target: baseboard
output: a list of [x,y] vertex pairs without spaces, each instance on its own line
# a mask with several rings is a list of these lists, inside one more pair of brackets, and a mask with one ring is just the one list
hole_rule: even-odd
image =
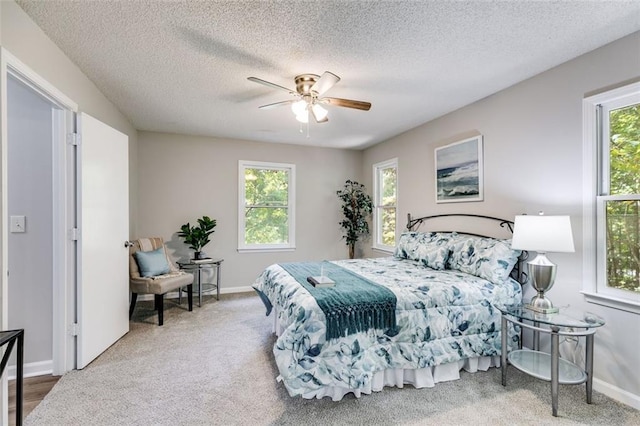
[[640,411],[640,396],[631,393],[599,379],[595,378],[593,380],[593,389],[609,397],[634,408]]
[[[43,361],[24,364],[23,369],[23,375],[26,379],[26,377],[32,377],[36,376],[51,375],[53,371],[53,361],[48,359],[47,361]],[[12,365],[7,368],[8,379],[12,380],[16,379],[16,366]]]
[[243,287],[239,287],[221,288],[221,294],[230,294],[237,293],[252,292],[254,291],[253,287],[249,286],[245,286]]
[[[252,292],[255,290],[250,286],[244,286],[242,287],[227,287],[221,288],[220,294],[230,294],[239,293]],[[139,294],[137,301],[152,301],[154,298],[154,294]],[[173,291],[175,292],[170,292],[165,295],[165,299],[174,299],[178,298],[178,291]],[[184,292],[182,297],[186,299],[186,295]],[[196,293],[194,293],[194,297],[197,297]]]

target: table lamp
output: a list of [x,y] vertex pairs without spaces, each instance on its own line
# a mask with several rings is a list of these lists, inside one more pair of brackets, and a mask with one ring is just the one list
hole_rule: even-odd
[[515,216],[514,231],[511,248],[520,250],[535,251],[539,254],[527,264],[532,285],[537,293],[525,307],[534,311],[546,314],[557,313],[559,309],[554,307],[551,301],[544,294],[552,288],[556,276],[557,266],[548,259],[546,254],[550,252],[575,252],[570,220],[570,216],[546,216],[541,213],[538,215],[527,215]]

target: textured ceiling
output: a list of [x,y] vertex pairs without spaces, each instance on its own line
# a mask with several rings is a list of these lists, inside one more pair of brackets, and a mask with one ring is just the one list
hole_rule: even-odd
[[[640,30],[640,1],[421,1],[310,1],[34,1],[16,0],[19,5],[129,119],[138,130],[224,137],[262,141],[349,148],[361,148],[375,144],[475,101],[628,34]],[[294,76],[305,73],[322,74],[327,69],[343,78],[325,95],[367,101],[373,105],[369,112],[329,106],[329,123],[310,123],[308,138],[288,107],[260,111],[257,106],[289,99],[291,95],[246,80],[252,75],[294,89]]]

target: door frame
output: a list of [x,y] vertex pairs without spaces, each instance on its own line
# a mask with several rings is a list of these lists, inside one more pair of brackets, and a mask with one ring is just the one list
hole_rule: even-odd
[[[56,105],[62,111],[53,113],[53,118],[63,130],[54,135],[53,152],[53,174],[52,178],[53,192],[53,317],[52,323],[53,337],[52,357],[53,361],[53,373],[57,375],[72,370],[75,366],[75,339],[68,328],[75,322],[75,243],[67,237],[71,223],[75,223],[75,179],[70,179],[75,173],[74,168],[73,147],[67,143],[67,133],[75,132],[75,117],[79,106],[58,89],[5,49],[0,47],[0,155],[1,227],[0,231],[1,239],[0,248],[2,253],[0,277],[1,295],[1,309],[0,326],[6,330],[8,326],[8,200],[7,196],[8,178],[7,84],[9,75],[27,85],[33,90]],[[2,413],[6,411],[6,379],[3,384]]]

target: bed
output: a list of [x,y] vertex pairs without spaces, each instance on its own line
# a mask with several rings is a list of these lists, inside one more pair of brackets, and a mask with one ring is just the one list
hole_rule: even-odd
[[[402,234],[393,256],[379,258],[297,263],[274,264],[265,269],[253,286],[264,302],[268,315],[273,312],[273,331],[278,335],[273,351],[279,374],[277,380],[282,382],[291,396],[300,396],[307,399],[329,397],[337,402],[350,392],[357,397],[391,386],[433,387],[436,383],[458,379],[460,370],[474,372],[500,366],[501,348],[500,313],[495,307],[520,303],[522,297],[520,265],[526,254],[510,249],[510,240],[473,234],[443,231],[413,231],[415,227],[440,215],[414,219],[408,218],[407,231]],[[335,287],[315,288],[306,280],[307,276],[320,275],[321,270],[336,282]],[[512,231],[512,221],[476,215],[447,215],[479,218],[495,221]],[[520,336],[514,328],[510,327],[507,341],[510,346],[518,347]]]

